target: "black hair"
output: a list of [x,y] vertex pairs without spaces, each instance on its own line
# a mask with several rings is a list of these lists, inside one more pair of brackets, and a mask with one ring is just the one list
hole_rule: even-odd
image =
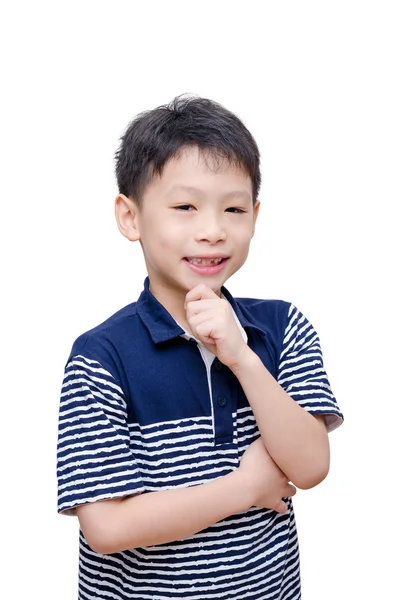
[[252,181],[254,204],[257,199],[261,181],[260,168],[260,154],[253,136],[238,117],[218,103],[209,99],[187,95],[176,96],[170,103],[139,114],[128,126],[120,141],[120,145],[115,154],[116,166],[116,174],[119,192],[133,199],[140,204],[146,186],[155,174],[161,175],[165,165],[171,159],[177,156],[182,149],[191,146],[198,147],[203,155],[219,161],[226,160],[245,171]]

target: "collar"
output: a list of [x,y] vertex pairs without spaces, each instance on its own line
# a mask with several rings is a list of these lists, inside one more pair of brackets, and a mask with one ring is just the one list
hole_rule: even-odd
[[[175,320],[160,302],[154,297],[149,288],[150,282],[147,276],[144,283],[144,288],[136,304],[136,309],[139,316],[146,327],[154,343],[156,344],[168,341],[184,334],[184,330]],[[248,328],[258,330],[262,335],[266,336],[266,331],[250,320],[248,315],[244,311],[243,307],[239,304],[225,287],[221,287],[221,292],[231,305],[243,329]]]

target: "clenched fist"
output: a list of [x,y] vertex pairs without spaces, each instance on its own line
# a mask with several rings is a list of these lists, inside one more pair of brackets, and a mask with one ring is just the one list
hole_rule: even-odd
[[215,354],[222,363],[231,368],[239,364],[248,354],[252,352],[245,342],[239,329],[228,301],[217,296],[208,286],[201,283],[186,294],[185,305],[187,320],[194,336],[209,350]]

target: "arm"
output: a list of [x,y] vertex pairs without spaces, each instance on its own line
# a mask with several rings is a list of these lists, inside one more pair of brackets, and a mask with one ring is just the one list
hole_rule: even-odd
[[81,528],[88,543],[93,550],[102,554],[119,552],[136,547],[157,545],[186,538],[233,514],[249,509],[252,505],[270,508],[282,513],[287,511],[287,505],[280,499],[295,495],[296,489],[288,483],[287,479],[268,454],[261,440],[259,439],[251,444],[243,456],[239,467],[234,471],[211,482],[191,487],[146,493],[121,499],[101,501],[76,507]]
[[104,554],[119,552],[131,548],[157,545],[188,537],[199,531],[232,514],[249,508],[246,495],[238,484],[237,470],[223,477],[208,483],[191,487],[146,493],[136,496],[84,505],[76,508],[81,528],[90,546],[94,551]]
[[245,393],[254,413],[261,435],[266,447],[273,459],[290,480],[299,488],[306,489],[313,487],[322,481],[328,473],[330,456],[328,437],[324,422],[322,417],[315,417],[299,406],[284,390],[268,371],[256,354],[247,346],[245,352],[238,363],[231,368],[238,379]]
[[236,325],[229,303],[219,297],[208,287],[200,284],[186,295],[186,311],[189,324],[196,337],[226,365],[230,368],[239,381],[253,410],[264,444],[276,463],[292,482],[303,489],[313,487],[324,479],[329,470],[329,445],[326,427],[322,417],[310,413],[334,414],[337,420],[341,418],[331,391],[322,363],[321,351],[316,333],[307,321],[291,306],[280,359],[279,382],[274,379],[260,359],[245,343]]

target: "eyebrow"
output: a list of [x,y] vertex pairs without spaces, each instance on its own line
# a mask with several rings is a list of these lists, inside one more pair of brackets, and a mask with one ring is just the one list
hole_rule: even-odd
[[[177,185],[170,189],[169,193],[177,191],[187,192],[191,195],[197,196],[201,196],[205,193],[201,189],[193,186],[189,186]],[[222,199],[236,199],[240,198],[245,199],[251,202],[252,200],[250,194],[242,190],[233,190],[222,195]]]

